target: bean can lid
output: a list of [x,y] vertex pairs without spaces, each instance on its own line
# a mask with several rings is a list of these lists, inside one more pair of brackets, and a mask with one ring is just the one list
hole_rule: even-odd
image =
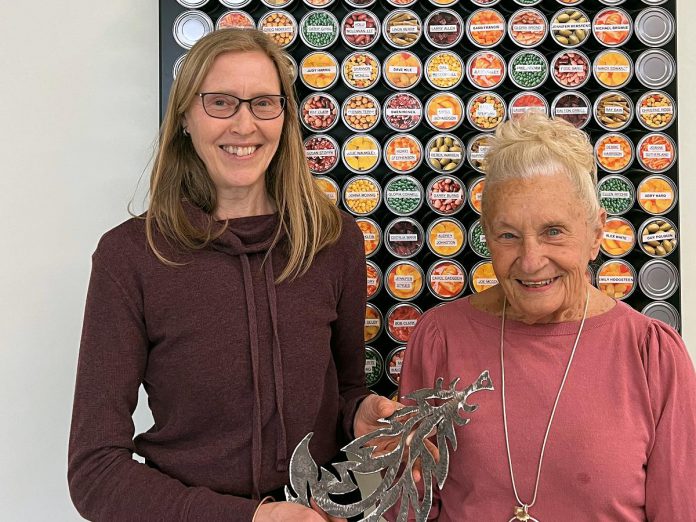
[[375,97],[368,93],[362,92],[351,93],[344,101],[341,110],[341,118],[344,124],[350,129],[356,132],[367,132],[371,130],[379,124],[381,113],[381,107],[379,102]]
[[645,93],[641,96],[636,104],[637,119],[647,130],[662,130],[666,129],[673,124],[677,109],[674,99],[667,93],[663,91],[650,91]]
[[365,364],[366,386],[371,387],[378,383],[381,378],[384,371],[384,362],[380,353],[374,348],[370,346],[365,346]]
[[581,51],[576,49],[564,49],[559,52],[553,57],[550,67],[551,77],[557,85],[564,89],[572,88],[576,89],[585,85],[591,77],[591,62],[587,55]]
[[186,49],[190,49],[201,38],[214,30],[214,25],[212,20],[204,11],[191,10],[185,11],[178,15],[173,24],[173,36],[178,45]]
[[304,0],[304,3],[309,6],[316,9],[329,7],[330,5],[334,3],[334,0]]
[[643,222],[638,233],[638,239],[640,247],[648,256],[656,258],[663,258],[668,256],[674,252],[678,244],[678,231],[676,225],[669,219],[662,217],[652,217]]
[[377,1],[375,0],[344,0],[348,5],[354,7],[359,8],[368,7],[372,5]]
[[493,131],[504,121],[507,115],[507,107],[503,98],[498,94],[491,91],[481,92],[472,95],[467,104],[466,110],[469,123],[478,131]]
[[663,4],[667,2],[667,0],[642,0],[644,4],[655,6]]
[[316,92],[309,95],[303,99],[299,106],[300,118],[302,123],[308,130],[316,132],[326,132],[335,126],[339,122],[338,110],[339,106],[337,100],[329,94]]
[[[293,1],[294,0],[261,0],[263,4],[269,7],[273,8],[277,8],[286,7],[290,5]],[[232,0],[233,4],[236,1],[238,2],[240,0]]]
[[[417,43],[423,33],[422,20],[415,12],[408,9],[397,9],[390,12],[384,18],[382,24],[382,32],[385,41],[394,47],[403,49],[411,47]],[[404,26],[403,22],[408,22]]]
[[[380,19],[371,11],[362,9],[358,9],[347,13],[341,23],[340,32],[342,38],[347,45],[354,49],[365,49],[371,47],[377,43],[381,32]],[[372,27],[368,27],[368,23],[372,25]]]
[[329,135],[325,134],[315,134],[309,136],[304,140],[305,156],[307,159],[310,171],[314,174],[325,174],[335,168],[338,163],[339,148],[335,139]]
[[643,52],[636,61],[635,68],[635,73],[637,78],[645,87],[658,89],[669,85],[674,79],[676,75],[676,63],[671,55],[667,52],[661,49],[650,49]]
[[[283,48],[286,48],[293,44],[298,35],[298,24],[292,14],[284,10],[274,9],[264,14],[258,21],[257,28],[269,36],[277,44]],[[266,25],[270,17],[276,17],[276,20],[283,20],[282,25]]]
[[447,216],[455,214],[463,208],[466,197],[466,190],[462,180],[450,174],[443,174],[432,179],[428,185],[426,193],[426,200],[430,208],[437,214]]
[[402,369],[403,358],[404,358],[406,347],[404,346],[398,346],[391,350],[386,359],[386,374],[388,378],[393,384],[398,385]]
[[435,92],[426,102],[425,109],[426,119],[429,125],[436,130],[453,130],[461,125],[464,119],[463,112],[463,103],[460,97],[452,92],[447,91],[443,92]]
[[674,18],[670,12],[662,8],[655,7],[642,10],[635,19],[635,33],[638,39],[646,45],[653,47],[658,47],[667,43],[674,37],[675,31],[675,22]]
[[384,242],[387,249],[394,256],[401,259],[412,258],[420,252],[424,243],[424,232],[422,226],[414,219],[407,217],[400,217],[393,220],[385,227],[384,236]]
[[[583,45],[589,38],[592,28],[592,24],[587,14],[579,9],[564,7],[551,16],[550,30],[553,40],[558,44],[566,48],[574,48]],[[566,37],[561,34],[561,31],[573,31],[571,37]],[[572,36],[576,40],[571,40]]]
[[679,284],[679,273],[676,267],[669,261],[662,259],[653,259],[644,264],[640,269],[638,277],[639,285],[642,291],[648,298],[661,300],[669,298],[677,291]]
[[381,203],[382,197],[382,191],[378,182],[373,177],[360,175],[352,177],[344,184],[342,192],[342,200],[345,208],[351,213],[357,216],[365,216],[371,214],[378,208]]
[[[380,60],[373,54],[366,51],[356,51],[347,55],[341,63],[341,77],[346,85],[351,89],[358,91],[368,90],[374,86],[380,79],[381,73]],[[353,61],[357,59],[363,59],[362,65],[355,65]]]
[[661,301],[656,301],[650,303],[642,309],[641,313],[651,318],[659,320],[667,324],[678,331],[680,330],[681,322],[679,311],[674,306],[667,302]]
[[445,133],[441,133],[433,136],[426,145],[425,150],[426,161],[429,167],[435,171],[441,173],[451,173],[460,169],[464,162],[465,154],[464,148],[461,139],[453,134]]
[[490,141],[492,137],[492,133],[480,133],[470,138],[467,144],[467,159],[470,165],[478,172],[485,173],[484,159],[487,152],[490,148]]

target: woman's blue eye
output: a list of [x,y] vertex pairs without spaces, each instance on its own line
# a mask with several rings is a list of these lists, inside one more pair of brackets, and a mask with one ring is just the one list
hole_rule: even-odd
[[551,236],[557,236],[561,234],[561,233],[560,229],[556,228],[551,228],[546,232]]
[[512,239],[515,237],[514,234],[507,232],[503,232],[500,237],[503,239]]

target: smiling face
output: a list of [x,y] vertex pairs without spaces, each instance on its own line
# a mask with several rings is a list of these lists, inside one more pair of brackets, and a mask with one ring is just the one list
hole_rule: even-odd
[[574,186],[566,176],[557,174],[552,176],[535,176],[529,179],[511,179],[486,188],[484,214],[486,237],[496,275],[507,299],[511,317],[529,324],[573,320],[582,315],[588,286],[585,274],[588,262],[597,256],[601,237],[601,225],[606,215],[600,210],[595,223],[588,222],[586,205],[578,197]]
[[[260,120],[251,113],[249,104],[243,103],[236,114],[226,119],[213,118],[205,112],[200,95],[196,96],[184,116],[183,125],[189,133],[195,150],[204,164],[217,192],[218,200],[237,200],[241,198],[268,199],[265,187],[265,174],[278,147],[284,123],[284,113],[272,120]],[[249,52],[230,52],[219,55],[198,90],[202,93],[225,93],[241,98],[248,99],[263,95],[282,95],[280,81],[273,61],[261,51]]]

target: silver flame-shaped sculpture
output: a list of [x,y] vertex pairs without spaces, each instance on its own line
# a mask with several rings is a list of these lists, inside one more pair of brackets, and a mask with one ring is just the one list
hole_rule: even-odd
[[[479,406],[467,404],[466,400],[471,394],[481,390],[493,390],[492,382],[486,369],[475,382],[462,391],[455,390],[460,378],[453,380],[448,389],[442,389],[443,379],[438,378],[433,389],[420,389],[405,396],[416,402],[416,406],[406,406],[383,420],[385,426],[354,440],[341,450],[353,459],[334,464],[338,477],[315,463],[309,451],[309,441],[314,433],[309,433],[296,447],[290,460],[290,487],[285,487],[286,500],[310,507],[310,497],[327,514],[339,517],[351,517],[359,515],[374,506],[375,510],[363,518],[361,522],[375,522],[401,498],[401,503],[397,520],[401,522],[406,520],[411,505],[418,522],[425,521],[431,509],[434,477],[440,490],[444,485],[449,467],[449,450],[447,444],[449,439],[453,452],[458,447],[454,425],[464,426],[471,419],[461,417],[459,412],[473,413]],[[358,488],[349,472],[364,474],[382,472],[382,480],[373,493],[363,500],[347,505],[340,504],[329,496],[350,493]],[[376,439],[391,437],[398,441],[395,448],[382,455],[373,455],[375,446],[367,444]],[[424,492],[421,500],[412,473],[414,464],[419,458]],[[437,463],[427,447],[425,441],[435,433],[439,457]],[[431,404],[431,400],[445,401],[439,405]]]

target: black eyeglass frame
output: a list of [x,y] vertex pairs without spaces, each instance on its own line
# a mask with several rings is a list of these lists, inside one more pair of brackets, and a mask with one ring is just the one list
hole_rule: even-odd
[[[249,99],[243,99],[228,93],[218,92],[202,92],[195,94],[200,97],[204,112],[209,116],[218,119],[229,119],[238,113],[243,103],[245,102],[249,104],[251,114],[257,119],[265,121],[276,119],[282,115],[286,107],[287,101],[287,97],[283,95],[273,95],[273,94],[257,96]],[[227,116],[222,116],[210,114],[206,108],[205,99],[205,95],[221,95],[230,97],[235,99],[239,102],[234,112]],[[259,117],[254,111],[252,102],[260,98],[276,98],[280,100],[281,108],[278,114],[275,116],[268,118]]]

